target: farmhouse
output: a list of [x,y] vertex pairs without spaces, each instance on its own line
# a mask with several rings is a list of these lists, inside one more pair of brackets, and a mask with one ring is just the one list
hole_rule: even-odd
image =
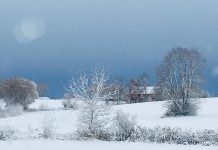
[[143,102],[154,101],[154,87],[150,86],[151,87],[141,87],[133,88],[131,89],[129,94],[130,96],[130,102],[133,103]]

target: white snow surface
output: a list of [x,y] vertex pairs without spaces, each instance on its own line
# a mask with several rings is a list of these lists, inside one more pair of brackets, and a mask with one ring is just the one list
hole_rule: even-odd
[[92,141],[85,141],[87,142],[81,141],[82,142],[76,141],[70,141],[40,140],[17,140],[19,141],[14,141],[4,142],[0,141],[0,148],[4,150],[58,150],[62,149],[67,150],[74,150],[72,149],[81,150],[93,150],[91,149],[99,150],[130,150],[187,150],[217,150],[217,147],[213,146],[208,147],[204,146],[177,145],[163,144],[156,144],[140,143],[116,142],[112,142]]
[[[138,125],[145,127],[155,127],[159,126],[164,127],[180,127],[184,129],[188,129],[190,128],[194,130],[212,129],[217,130],[218,128],[218,98],[209,98],[205,99],[201,99],[201,107],[197,116],[185,117],[180,117],[162,118],[165,110],[164,105],[165,102],[150,102],[134,104],[128,104],[113,106],[112,108],[114,113],[117,109],[121,109],[124,112],[137,116],[137,121]],[[36,102],[31,105],[30,108],[36,109],[40,108],[42,104],[48,106],[49,111],[42,111],[24,112],[20,115],[14,117],[4,118],[0,118],[0,127],[8,126],[19,131],[26,132],[30,127],[33,129],[42,129],[42,122],[45,117],[51,117],[55,119],[55,125],[57,133],[71,133],[75,131],[77,127],[77,116],[78,110],[65,110],[62,105],[62,100],[53,100],[46,98],[41,98],[36,100]]]
[[218,108],[217,110],[218,102],[218,98],[206,98],[200,100],[200,107],[198,115],[196,116],[177,117],[163,118],[163,115],[166,110],[165,106],[165,102],[148,102],[144,103],[132,104],[125,105],[114,107],[117,109],[121,109],[125,112],[127,112],[131,114],[136,114],[137,116],[138,125],[148,127],[160,126],[163,127],[180,127],[184,129],[189,128],[198,130],[199,129],[214,129],[214,130],[218,129]]

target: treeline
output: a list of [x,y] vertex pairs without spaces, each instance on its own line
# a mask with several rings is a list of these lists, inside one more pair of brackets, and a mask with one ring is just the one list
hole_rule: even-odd
[[[105,94],[110,93],[110,96],[103,100],[109,103],[136,103],[148,101],[157,101],[168,100],[167,105],[168,111],[164,114],[167,116],[179,116],[196,115],[198,108],[198,104],[197,99],[199,98],[208,97],[207,93],[203,90],[202,86],[204,82],[203,71],[206,66],[206,61],[197,48],[180,48],[180,47],[171,49],[167,55],[165,56],[163,61],[156,70],[156,79],[157,77],[156,85],[152,87],[148,87],[148,77],[145,73],[137,78],[135,79],[131,79],[128,84],[124,84],[121,79],[118,78],[111,83],[108,75],[107,77],[107,81],[108,82],[104,81],[104,87],[101,87],[101,93],[99,93],[98,97],[104,96]],[[65,97],[69,99],[75,98],[80,99],[81,95],[79,96],[78,90],[81,90],[82,87],[79,87],[78,84],[87,86],[82,88],[88,88],[87,95],[91,95],[97,91],[95,91],[98,86],[97,83],[92,83],[89,78],[91,76],[86,73],[80,76],[80,78],[75,81],[71,81],[66,92]],[[94,79],[100,75],[95,72],[94,75]],[[91,99],[93,98],[87,97],[85,99]],[[105,75],[105,71],[101,72]],[[81,91],[80,95],[81,94],[85,94]],[[91,86],[88,89],[89,84]]]
[[[128,86],[124,85],[118,80],[111,82],[109,74],[104,71],[104,69],[94,70],[91,72],[85,72],[73,77],[65,88],[67,94],[64,96],[68,99],[68,103],[64,103],[64,107],[72,109],[77,108],[77,127],[76,132],[70,138],[85,139],[96,139],[108,141],[135,141],[152,142],[165,143],[188,144],[192,144],[217,145],[217,131],[209,130],[195,132],[183,130],[179,128],[145,128],[137,126],[135,117],[118,110],[111,120],[112,111],[111,106],[115,102],[119,104],[123,103],[136,103],[150,100],[166,100],[166,112],[162,112],[164,117],[173,116],[185,116],[196,115],[199,108],[199,103],[198,98],[207,96],[202,88],[203,83],[203,71],[205,67],[205,60],[197,49],[181,48],[176,48],[169,51],[169,52],[164,58],[164,60],[157,69],[156,73],[157,79],[157,83],[154,88],[147,86],[148,78],[145,74],[136,79],[130,80]],[[0,86],[1,96],[4,100],[7,106],[17,104],[21,105],[23,109],[28,109],[28,105],[34,101],[39,95],[39,90],[35,82],[21,78],[13,78],[2,82]],[[53,127],[53,121],[46,121],[43,131],[43,133],[38,134],[44,138],[48,138],[54,136]],[[66,137],[58,137],[57,138],[63,139]],[[75,107],[77,105],[80,107]]]
[[[168,107],[169,108],[166,115],[170,116],[187,115],[195,115],[197,111],[198,107],[195,99],[202,97],[207,97],[207,93],[202,89],[203,82],[204,84],[203,72],[206,62],[205,60],[198,50],[193,48],[174,48],[165,56],[163,61],[156,70],[156,74],[157,82],[153,87],[149,87],[148,77],[145,73],[138,77],[139,78],[131,79],[128,84],[123,83],[122,79],[117,78],[111,82],[109,75],[105,80],[104,87],[101,87],[101,93],[97,96],[100,97],[106,93],[111,93],[104,101],[109,104],[110,103],[115,103],[119,104],[126,103],[136,103],[150,101],[156,101],[169,100]],[[35,82],[22,78],[17,77],[0,82],[0,97],[5,101],[6,105],[18,104],[22,106],[24,109],[28,109],[28,105],[34,101],[38,96],[46,96],[47,86],[44,84],[38,84],[38,86]],[[74,98],[79,99],[77,91],[75,84],[79,88],[78,84],[80,84],[87,87],[91,85],[87,91],[88,95],[91,95],[97,91],[95,91],[98,86],[98,81],[94,82],[89,80],[91,76],[86,72],[75,82],[71,82],[66,91],[64,97],[70,100]],[[95,71],[92,80],[96,80],[97,75],[103,76]],[[86,97],[86,99],[91,99],[90,97]],[[83,81],[85,79],[88,81]],[[87,83],[85,82],[90,81]]]

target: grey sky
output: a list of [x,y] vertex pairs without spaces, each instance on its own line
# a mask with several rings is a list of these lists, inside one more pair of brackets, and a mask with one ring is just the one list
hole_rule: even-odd
[[[208,80],[207,88],[211,91],[218,92],[214,83],[218,84],[218,77],[213,71],[218,65],[218,1],[216,0],[39,0],[35,1],[31,0],[0,0],[0,7],[0,74],[5,78],[11,76],[22,76],[39,81],[47,82],[50,86],[50,95],[59,96],[62,94],[62,85],[74,70],[89,66],[104,66],[114,74],[120,76],[127,78],[134,77],[144,71],[148,72],[154,81],[154,69],[162,59],[169,49],[176,46],[187,47],[195,47],[199,48],[208,60],[208,68],[206,73]],[[30,17],[41,18],[45,24],[45,32],[41,37],[26,44],[17,41],[14,35],[14,28],[25,19]]]

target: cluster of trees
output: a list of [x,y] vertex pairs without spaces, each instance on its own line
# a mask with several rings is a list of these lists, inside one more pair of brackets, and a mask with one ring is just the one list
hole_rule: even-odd
[[[73,79],[69,84],[67,91],[73,98],[78,100],[82,103],[78,119],[79,133],[84,136],[92,137],[103,130],[108,123],[108,117],[110,113],[110,106],[108,102],[111,100],[120,101],[124,101],[132,103],[141,102],[146,101],[146,96],[144,96],[143,91],[145,91],[148,84],[148,78],[145,73],[139,79],[131,79],[127,87],[121,81],[123,80],[116,80],[110,84],[109,77],[103,69],[99,71],[96,71],[91,74],[81,74],[78,79]],[[165,116],[181,116],[196,115],[197,111],[199,107],[198,102],[198,98],[203,97],[204,93],[202,89],[203,79],[203,70],[205,66],[205,60],[197,49],[179,48],[174,48],[166,56],[162,64],[158,68],[156,73],[157,77],[157,84],[154,93],[155,100],[166,100],[167,112],[166,110]]]
[[[187,103],[190,99],[194,99],[202,97],[208,97],[207,93],[202,88],[202,84],[204,83],[203,72],[206,65],[206,60],[202,56],[198,50],[194,48],[183,48],[177,47],[179,48],[174,48],[165,56],[163,61],[156,70],[156,74],[157,82],[153,89],[152,93],[146,93],[148,85],[149,78],[145,72],[139,77],[134,79],[130,79],[128,84],[124,84],[120,78],[116,79],[113,83],[112,90],[117,89],[117,93],[114,95],[113,100],[116,101],[124,101],[128,103],[135,103],[149,101],[148,94],[151,94],[153,101],[171,100],[173,104],[170,106],[176,105],[181,113],[187,114],[181,109],[189,109],[183,107],[189,107]],[[182,107],[178,106],[180,102],[177,101],[182,100]]]
[[[203,70],[205,66],[205,60],[197,49],[191,48],[182,48],[178,47],[171,50],[169,52],[165,57],[163,62],[157,69],[156,73],[157,79],[157,83],[152,93],[152,100],[167,100],[167,109],[166,116],[192,115],[196,114],[198,107],[196,99],[200,97],[205,97],[206,95],[202,89],[203,79]],[[71,81],[68,87],[66,96],[70,99],[73,98],[79,99],[84,102],[84,106],[91,105],[93,107],[104,108],[102,104],[99,106],[99,101],[110,103],[111,101],[119,103],[123,102],[130,103],[135,103],[148,101],[147,91],[148,83],[148,77],[145,72],[137,78],[128,80],[130,81],[126,85],[119,77],[110,82],[109,76],[102,70],[89,73],[84,73],[80,75],[78,79]],[[36,84],[35,82],[22,78],[11,78],[13,79],[5,80],[0,82],[0,97],[4,99],[6,105],[19,104],[25,109],[27,109],[29,104],[33,102],[38,96],[46,96],[47,85],[42,83]],[[84,114],[87,111],[83,111]]]
[[38,98],[40,96],[44,96],[46,92],[47,88],[48,87],[44,84],[41,84],[41,83],[37,85],[36,83],[30,80],[23,78],[19,77],[15,77],[15,78],[8,79],[6,80],[2,80],[0,84],[0,99],[1,97],[4,101],[6,105],[6,107],[10,106],[14,105],[13,106],[17,105],[22,106],[23,109],[26,110],[28,109],[29,104],[33,103],[37,97]]
[[137,103],[144,102],[148,100],[146,96],[146,90],[148,83],[148,77],[146,73],[141,74],[138,78],[134,78],[130,79],[128,83],[124,83],[122,79],[123,78],[117,77],[111,82],[110,81],[110,85],[106,90],[106,92],[111,92],[115,93],[106,101],[108,102],[112,102],[118,104],[123,103],[121,102],[130,103]]
[[[103,70],[96,70],[89,73],[81,73],[78,77],[71,80],[66,88],[67,92],[66,96],[70,99],[76,99],[80,104],[78,119],[78,133],[80,136],[87,137],[96,138],[96,136],[101,136],[108,137],[105,134],[106,127],[110,121],[111,108],[110,101],[133,103],[144,102],[148,100],[146,94],[148,83],[148,76],[144,73],[138,78],[130,80],[128,84],[124,84],[121,79],[118,78],[111,82],[108,74]],[[182,48],[178,47],[171,50],[165,57],[163,62],[157,69],[156,75],[157,77],[157,84],[154,90],[154,100],[167,100],[166,102],[167,110],[165,114],[167,116],[181,116],[196,115],[197,111],[199,107],[198,102],[198,98],[206,96],[202,88],[203,81],[203,71],[205,67],[205,60],[197,49],[187,48]],[[47,86],[41,83],[37,85],[35,82],[22,78],[18,77],[1,81],[0,86],[0,97],[3,99],[7,106],[14,105],[21,105],[25,111],[28,107],[38,96],[45,96],[47,90]],[[118,140],[127,139],[133,133],[135,125],[135,118],[122,113],[118,111],[114,117],[113,122],[117,128],[116,137]]]
[[[107,103],[111,102],[116,104],[127,103],[137,103],[144,102],[148,101],[148,97],[146,95],[146,91],[148,84],[148,77],[146,73],[141,74],[138,78],[130,79],[128,83],[124,83],[124,82],[121,77],[116,77],[111,81],[111,79],[108,79],[110,82],[107,83],[107,88],[103,89],[106,91],[104,92],[109,92],[114,94],[112,95],[105,100]],[[64,93],[64,97],[65,99],[69,99],[76,98],[75,94],[68,89],[67,88],[65,95]],[[104,73],[106,74],[105,71]],[[90,78],[90,75],[89,76]]]

